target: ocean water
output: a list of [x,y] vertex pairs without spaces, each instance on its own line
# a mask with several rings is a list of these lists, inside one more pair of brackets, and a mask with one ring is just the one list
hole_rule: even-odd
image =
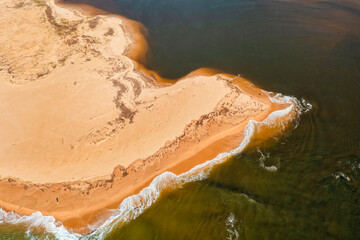
[[[299,121],[283,134],[257,147],[253,147],[210,169],[205,177],[164,189],[153,204],[143,212],[133,212],[123,216],[133,220],[123,224],[115,223],[84,238],[89,239],[291,239],[360,239],[360,0],[354,0],[180,0],[71,0],[71,2],[84,2],[141,22],[148,30],[149,51],[145,65],[165,77],[176,78],[200,67],[212,67],[228,73],[239,74],[264,89],[304,100],[302,113]],[[7,216],[0,212],[0,239],[77,239],[82,237],[70,234],[50,217],[44,218],[39,214],[31,219]]]

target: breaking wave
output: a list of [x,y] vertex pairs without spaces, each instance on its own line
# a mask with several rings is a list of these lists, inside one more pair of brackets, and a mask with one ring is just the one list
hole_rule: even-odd
[[298,119],[302,112],[307,112],[312,106],[303,99],[300,101],[295,98],[264,91],[273,103],[288,104],[286,108],[272,112],[264,121],[260,122],[250,120],[244,130],[244,139],[238,147],[230,152],[220,154],[215,158],[197,166],[182,174],[177,175],[170,172],[165,172],[155,178],[148,187],[144,188],[140,193],[129,197],[123,200],[117,209],[111,210],[112,216],[103,223],[96,226],[91,226],[93,232],[85,236],[67,231],[65,227],[52,216],[43,216],[39,211],[29,216],[21,216],[15,213],[10,212],[8,213],[0,208],[0,224],[11,224],[24,226],[26,230],[25,235],[31,239],[39,239],[32,233],[40,231],[53,235],[56,239],[68,240],[77,239],[88,239],[92,238],[101,239],[105,238],[114,228],[137,217],[157,200],[160,194],[164,189],[181,187],[185,183],[202,180],[208,177],[212,169],[216,166],[222,163],[231,157],[245,150],[246,148],[251,146],[253,142],[261,136],[269,134],[274,135],[282,132],[292,125],[294,119]]

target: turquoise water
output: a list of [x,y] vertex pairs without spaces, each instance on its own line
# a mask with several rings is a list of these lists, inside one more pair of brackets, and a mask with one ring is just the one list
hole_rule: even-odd
[[[212,67],[228,73],[239,74],[264,89],[304,99],[313,106],[310,112],[304,113],[296,127],[281,138],[272,140],[271,144],[251,149],[215,168],[207,179],[185,184],[181,189],[170,189],[162,194],[155,203],[136,219],[124,225],[115,227],[105,238],[110,239],[360,239],[360,39],[360,2],[356,0],[285,0],[281,1],[245,0],[112,0],[104,1],[81,0],[99,7],[141,22],[147,27],[150,50],[147,56],[146,66],[158,72],[165,77],[180,77],[200,67]],[[0,233],[4,239],[23,239],[29,226],[21,224],[14,225],[0,224]],[[45,233],[37,228],[36,237],[45,238]]]

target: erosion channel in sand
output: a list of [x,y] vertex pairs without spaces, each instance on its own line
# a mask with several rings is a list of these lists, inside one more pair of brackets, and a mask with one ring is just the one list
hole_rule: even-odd
[[265,126],[252,140],[252,145],[264,140],[284,129],[285,124],[298,116],[292,101],[274,101],[267,92],[255,87],[249,81],[233,75],[217,73],[208,69],[200,69],[176,81],[164,80],[157,74],[144,68],[138,61],[142,60],[147,50],[147,44],[143,35],[145,29],[138,23],[119,16],[107,15],[88,6],[63,5],[50,0],[43,1],[3,0],[0,4],[0,24],[7,27],[0,28],[0,207],[27,216],[39,210],[43,215],[53,216],[71,231],[85,234],[91,231],[91,225],[105,221],[110,215],[109,209],[117,208],[121,201],[148,186],[155,177],[167,171],[179,174],[216,157],[219,153],[228,152],[240,145],[244,138],[244,129],[251,120],[261,122],[276,111],[293,107],[288,113],[276,119],[280,125]]

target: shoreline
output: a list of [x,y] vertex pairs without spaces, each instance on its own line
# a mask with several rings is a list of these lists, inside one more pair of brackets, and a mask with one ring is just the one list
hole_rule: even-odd
[[[86,234],[91,230],[85,226],[98,223],[110,217],[109,209],[116,209],[124,199],[137,193],[152,182],[158,176],[166,171],[170,171],[176,174],[187,172],[198,165],[215,158],[219,153],[228,152],[237,147],[243,142],[243,133],[245,128],[251,120],[262,122],[270,115],[276,111],[288,108],[290,103],[281,104],[272,102],[267,92],[256,87],[246,80],[232,75],[216,73],[207,69],[199,69],[175,82],[184,84],[189,79],[201,76],[210,76],[226,83],[226,87],[234,91],[226,93],[237,99],[236,93],[244,93],[252,99],[259,101],[266,105],[266,109],[248,117],[241,121],[237,120],[238,115],[228,116],[228,120],[220,124],[212,120],[217,116],[223,114],[223,109],[212,111],[207,114],[201,115],[202,122],[207,122],[200,128],[204,133],[194,142],[192,134],[196,122],[186,124],[185,133],[188,128],[189,134],[184,133],[174,141],[166,144],[148,158],[136,160],[127,167],[117,166],[109,177],[98,176],[101,180],[88,180],[69,181],[57,183],[39,184],[26,182],[13,178],[0,179],[0,205],[3,209],[16,212],[22,215],[29,215],[40,210],[43,215],[53,216],[67,228],[74,232]],[[145,39],[141,32],[142,24],[122,17],[115,16],[125,21],[127,31],[132,30],[133,44],[126,54],[135,64],[135,71],[137,71],[160,86],[175,86],[174,82],[162,78],[153,71],[145,69],[138,61],[143,61],[148,47]],[[260,143],[283,129],[275,129],[265,130],[257,139]],[[23,200],[23,196],[29,196],[33,199],[24,205],[35,205],[33,208],[19,204],[19,200]],[[296,118],[297,113],[278,119],[278,122],[288,122]],[[9,189],[17,194],[8,201],[2,201]],[[40,204],[35,199],[43,199],[44,195],[53,202],[48,205]],[[236,124],[232,123],[236,119]],[[53,201],[57,199],[58,203]],[[255,145],[257,141],[253,141]]]
[[125,21],[124,27],[126,28],[125,32],[131,33],[133,41],[131,46],[127,51],[125,55],[134,61],[138,64],[144,63],[145,61],[146,54],[149,48],[146,38],[147,33],[147,29],[139,22],[129,19],[123,16],[110,13],[104,10],[102,10],[87,4],[80,4],[66,3],[61,0],[54,0],[54,3],[62,7],[72,9],[80,12],[84,16],[94,17],[99,15],[103,15],[118,18]]

